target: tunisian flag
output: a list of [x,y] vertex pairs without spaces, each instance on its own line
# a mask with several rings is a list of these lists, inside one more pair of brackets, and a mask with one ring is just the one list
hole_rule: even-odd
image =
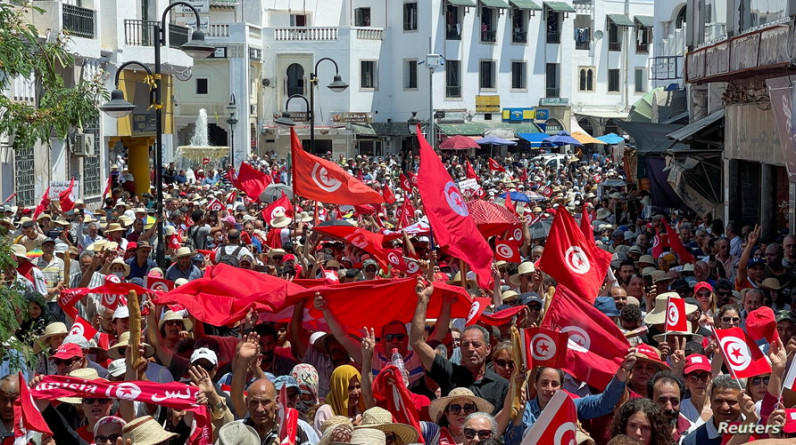
[[506,171],[504,167],[497,161],[490,157],[489,159],[488,157],[488,162],[490,171],[506,172],[504,171]]
[[250,165],[244,162],[240,164],[238,176],[235,182],[235,187],[244,192],[251,199],[258,202],[260,196],[267,186],[273,182],[273,180],[271,176],[263,172],[258,171]]
[[18,438],[22,438],[35,431],[53,435],[49,428],[41,413],[36,406],[22,372],[18,372],[19,384],[19,396],[13,404],[14,426],[14,436]]
[[34,211],[33,218],[34,221],[48,208],[51,202],[49,195],[50,195],[50,187],[48,186],[39,203],[36,207]]
[[467,208],[466,203],[457,185],[453,181],[439,158],[419,131],[417,135],[419,141],[421,162],[418,177],[418,187],[425,210],[436,240],[440,247],[450,255],[464,260],[476,274],[479,286],[490,289],[492,282],[491,268],[494,256],[489,245],[480,233]]
[[412,183],[410,179],[403,173],[401,173],[399,177],[400,186],[403,190],[407,192],[411,192],[412,190]]
[[268,223],[272,220],[275,214],[281,213],[288,217],[292,218],[294,214],[293,206],[292,205],[287,197],[283,191],[282,196],[276,200],[267,207],[261,212],[265,222]]
[[582,207],[582,212],[580,224],[581,230],[586,240],[590,241],[590,245],[596,245],[593,230],[590,219],[589,215],[588,206],[584,204]]
[[576,436],[578,419],[576,407],[571,397],[564,391],[560,390],[556,392],[529,431],[524,437],[520,445],[551,444],[562,444],[577,443]]
[[524,330],[526,359],[526,368],[531,369],[534,367],[546,367],[561,368],[565,363],[568,340],[568,335],[544,328],[529,328]]
[[75,204],[75,199],[73,195],[74,181],[73,177],[68,188],[59,193],[59,199],[61,208],[63,212],[67,212],[73,209]]
[[611,254],[597,247],[585,239],[584,235],[570,214],[565,210],[559,207],[550,231],[543,255],[540,260],[539,268],[548,274],[582,298],[593,303],[604,280],[611,261]]
[[617,326],[606,315],[559,283],[543,321],[541,327],[568,334],[569,338],[563,370],[573,375],[576,379],[584,381],[590,385],[602,390],[611,380],[621,364],[630,346],[627,340]]
[[382,195],[387,203],[392,204],[396,201],[396,198],[393,192],[390,187],[386,184],[385,184],[382,189]]
[[466,177],[469,179],[474,179],[478,180],[479,178],[474,170],[473,166],[472,165],[469,160],[465,160],[465,165]]
[[730,368],[735,378],[741,378],[752,377],[757,375],[771,373],[771,367],[763,353],[748,334],[740,328],[730,328],[728,329],[716,329],[715,332],[723,351],[725,361]]
[[382,195],[347,173],[337,164],[310,154],[304,151],[295,131],[291,127],[291,151],[293,158],[293,185],[294,193],[305,198],[326,203],[343,204],[362,204],[381,203],[385,201]]
[[676,253],[680,260],[681,265],[687,263],[694,264],[696,261],[695,257],[686,249],[679,237],[670,226],[666,219],[662,219],[662,222],[666,230],[668,240],[674,253]]
[[685,309],[685,299],[670,296],[667,301],[666,319],[665,332],[685,332],[690,331]]

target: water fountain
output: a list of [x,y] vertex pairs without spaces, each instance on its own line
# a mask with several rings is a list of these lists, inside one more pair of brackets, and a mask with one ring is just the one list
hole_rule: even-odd
[[217,164],[219,160],[229,155],[229,146],[210,146],[208,138],[208,123],[206,110],[201,108],[197,117],[194,132],[189,142],[190,145],[177,147],[177,153],[178,161],[186,167],[185,160],[194,165],[202,163],[203,159],[209,159],[213,164]]

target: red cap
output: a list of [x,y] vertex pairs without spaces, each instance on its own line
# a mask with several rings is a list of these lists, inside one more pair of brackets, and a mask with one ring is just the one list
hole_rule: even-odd
[[783,429],[784,432],[790,434],[796,432],[796,409],[785,409],[785,423]]
[[287,254],[283,256],[283,261],[286,262],[290,261],[294,261],[296,260],[295,255],[291,254]]
[[747,315],[746,324],[747,333],[756,341],[764,338],[770,343],[779,337],[776,329],[777,325],[776,321],[776,317],[772,309],[767,306],[763,306],[752,311]]
[[705,288],[713,292],[713,288],[712,287],[709,283],[704,281],[699,281],[694,287],[694,294],[698,293],[700,290]]
[[52,355],[53,358],[64,359],[68,359],[76,357],[83,357],[83,352],[80,346],[76,344],[72,343],[68,343],[64,344],[57,348],[56,353]]
[[127,246],[127,250],[134,250],[138,248],[138,244],[135,242],[129,242]]
[[658,366],[660,370],[669,369],[671,368],[668,365],[660,359],[660,352],[656,349],[651,346],[642,343],[636,346],[635,350],[635,354],[638,359],[643,360],[647,360],[654,363]]
[[684,371],[684,376],[692,372],[697,371],[711,372],[711,365],[709,360],[706,356],[699,354],[692,354],[687,356],[685,360]]

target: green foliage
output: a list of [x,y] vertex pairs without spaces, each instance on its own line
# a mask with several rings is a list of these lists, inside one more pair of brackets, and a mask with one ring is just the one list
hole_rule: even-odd
[[74,58],[66,49],[70,37],[63,34],[57,36],[52,42],[40,37],[39,31],[27,19],[28,15],[42,13],[42,9],[28,5],[20,7],[0,2],[0,88],[7,88],[10,82],[17,77],[35,80],[38,103],[16,102],[5,96],[0,96],[0,133],[15,135],[14,148],[30,148],[37,142],[48,144],[51,137],[64,139],[71,128],[79,127],[98,115],[97,106],[100,100],[107,100],[108,94],[103,85],[103,74],[88,80],[84,79],[77,80],[75,87],[66,86],[62,74],[66,70],[73,70]]
[[[17,368],[19,364],[14,362],[23,359],[27,362],[28,367],[34,365],[32,351],[13,336],[15,332],[19,327],[21,321],[28,313],[28,304],[20,287],[16,284],[8,285],[8,277],[13,284],[16,274],[16,263],[11,251],[7,233],[0,233],[0,275],[3,279],[0,289],[0,341],[3,358],[11,360],[12,368]],[[4,353],[8,349],[14,349],[23,354],[9,356]]]

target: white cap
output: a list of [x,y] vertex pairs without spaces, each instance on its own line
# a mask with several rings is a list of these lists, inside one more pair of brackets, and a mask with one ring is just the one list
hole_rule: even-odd
[[127,306],[120,306],[116,308],[112,317],[112,320],[118,319],[129,318],[130,314],[129,315],[129,310]]
[[126,368],[125,359],[121,358],[111,362],[107,369],[108,371],[108,375],[112,377],[120,377],[126,373]]
[[319,340],[328,334],[322,331],[317,331],[310,335],[309,342],[312,346],[313,345]]
[[190,363],[194,363],[196,361],[200,359],[204,359],[208,361],[213,365],[217,365],[218,363],[217,355],[213,351],[208,348],[200,348],[195,350],[192,354],[190,358]]

